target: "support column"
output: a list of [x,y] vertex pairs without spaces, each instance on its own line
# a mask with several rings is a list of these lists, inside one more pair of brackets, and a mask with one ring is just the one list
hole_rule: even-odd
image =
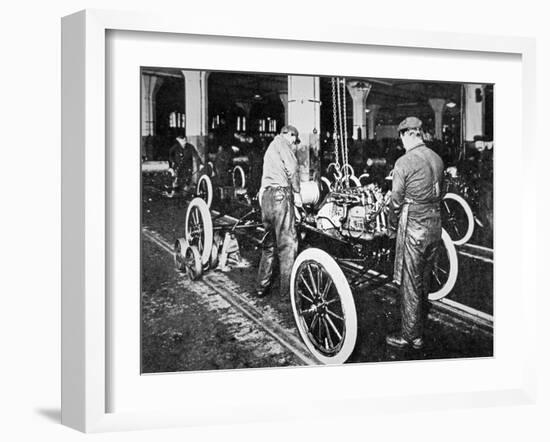
[[484,135],[484,102],[485,98],[484,89],[484,85],[478,84],[466,84],[464,87],[464,112],[463,116],[464,122],[464,141],[474,141],[474,136],[479,135]]
[[299,76],[288,76],[288,102],[287,123],[293,125],[298,129],[301,142],[297,150],[297,156],[300,167],[300,175],[301,181],[308,181],[312,178],[316,178],[319,174],[319,145],[320,109],[320,96],[319,77]]
[[374,140],[375,138],[375,134],[376,120],[378,113],[379,110],[381,106],[377,104],[371,104],[367,106],[367,110],[369,111],[367,115],[368,123],[368,139],[370,140]]
[[365,109],[367,98],[371,88],[371,84],[361,81],[353,81],[347,83],[347,89],[353,101],[353,134],[352,136],[354,140],[366,139],[367,128],[366,123],[367,119]]
[[[185,131],[188,142],[195,146],[203,162],[206,162],[206,141],[208,129],[208,81],[209,72],[201,71],[193,71],[181,70],[185,80]],[[192,182],[196,182],[198,178],[198,174],[194,173]],[[196,172],[198,165],[194,164],[193,171]]]
[[443,113],[446,101],[445,99],[439,98],[430,98],[428,101],[434,112],[435,118],[434,122],[435,126],[435,130],[434,137],[438,140],[442,140],[442,131]]
[[196,146],[203,160],[205,155],[205,140],[208,129],[208,92],[207,83],[209,72],[201,71],[193,71],[181,70],[185,80],[185,131],[188,141],[192,144]]
[[283,92],[279,92],[279,97],[283,105],[284,109],[284,117],[285,119],[284,124],[288,124],[288,112],[289,108],[288,97],[288,93]]

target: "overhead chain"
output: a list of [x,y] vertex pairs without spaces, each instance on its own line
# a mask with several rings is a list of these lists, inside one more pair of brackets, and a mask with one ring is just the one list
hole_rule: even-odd
[[338,113],[339,127],[340,131],[339,136],[341,141],[340,142],[342,162],[344,166],[346,163],[343,135],[342,110],[341,93],[340,87],[341,81],[339,76],[337,79],[337,98],[338,106],[337,104]]
[[331,80],[332,86],[332,94],[333,116],[333,127],[334,131],[333,133],[333,137],[335,156],[335,162],[338,172],[340,168],[339,159],[339,135],[337,118],[336,103],[336,80],[333,76]]
[[[348,156],[347,131],[347,119],[346,96],[346,79],[342,77],[342,90],[343,112],[343,123],[344,121],[343,130],[343,136],[342,151],[345,156],[343,160],[344,165],[349,165],[348,160],[349,154]],[[345,175],[345,181],[348,186],[349,184],[349,173],[346,166]]]

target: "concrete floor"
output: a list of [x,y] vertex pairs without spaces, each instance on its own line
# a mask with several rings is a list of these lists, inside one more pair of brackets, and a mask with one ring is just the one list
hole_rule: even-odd
[[[208,272],[201,281],[190,281],[184,274],[175,271],[170,250],[175,239],[184,236],[184,224],[187,201],[182,197],[167,198],[162,195],[159,177],[146,175],[143,182],[142,239],[142,372],[151,373],[181,371],[281,367],[315,363],[300,341],[288,297],[279,297],[276,285],[270,296],[257,300],[253,294],[259,251],[252,242],[241,239],[240,244],[245,266],[223,273],[218,270]],[[431,313],[426,326],[425,345],[422,350],[395,350],[385,344],[385,335],[399,327],[399,314],[395,287],[385,286],[374,291],[359,286],[354,293],[359,325],[357,344],[347,363],[353,363],[458,358],[492,357],[493,353],[493,335],[466,321],[435,311]],[[492,313],[492,263],[461,255],[459,250],[459,273],[457,285],[449,297],[490,314]]]

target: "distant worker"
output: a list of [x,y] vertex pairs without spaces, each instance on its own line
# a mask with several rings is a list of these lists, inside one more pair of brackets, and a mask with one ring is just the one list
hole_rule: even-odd
[[298,131],[294,126],[286,125],[281,129],[281,133],[275,137],[268,147],[264,156],[260,195],[261,195],[262,220],[267,234],[262,245],[262,254],[259,267],[256,295],[260,297],[267,295],[270,289],[275,255],[275,246],[277,247],[280,270],[280,285],[279,292],[280,296],[289,295],[291,270],[295,260],[298,246],[295,222],[295,214],[294,205],[301,207],[299,168],[295,153],[295,146],[299,144]]
[[441,158],[424,144],[421,129],[422,123],[417,117],[408,117],[399,124],[398,132],[406,153],[396,161],[393,173],[390,219],[390,224],[394,229],[398,223],[394,272],[394,281],[400,285],[401,305],[401,329],[399,333],[387,336],[385,341],[392,346],[402,348],[410,346],[416,350],[423,347],[423,329],[428,297],[430,277],[441,241],[441,219],[440,212],[443,166]]
[[183,135],[176,136],[176,143],[173,144],[169,151],[169,158],[170,166],[174,171],[175,175],[173,183],[173,188],[186,187],[190,185],[193,173],[193,165],[194,159],[198,164],[202,165],[203,163],[195,147],[191,144],[187,142],[187,138]]
[[214,163],[215,172],[217,177],[217,184],[221,186],[229,186],[231,182],[231,175],[229,171],[231,165],[232,155],[230,151],[230,147],[219,144],[217,150],[215,158]]

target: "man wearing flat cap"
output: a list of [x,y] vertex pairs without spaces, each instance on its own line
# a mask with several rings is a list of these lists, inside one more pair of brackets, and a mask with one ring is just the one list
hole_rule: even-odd
[[387,344],[399,348],[411,347],[419,350],[423,345],[423,325],[429,288],[430,274],[433,267],[441,240],[441,223],[440,210],[443,169],[443,163],[440,157],[424,144],[421,131],[422,123],[417,117],[408,117],[398,125],[398,132],[406,152],[395,164],[393,175],[390,217],[390,225],[397,229],[396,250],[394,269],[394,281],[400,285],[401,303],[401,331],[386,337]]
[[280,274],[280,296],[286,296],[289,292],[291,271],[297,252],[297,236],[295,224],[295,213],[294,206],[301,206],[299,169],[295,153],[295,146],[299,144],[298,131],[293,125],[286,125],[281,129],[281,133],[275,137],[268,147],[264,156],[260,195],[260,204],[262,211],[262,219],[266,232],[266,236],[262,244],[262,253],[258,273],[256,296],[261,297],[267,295],[271,287],[275,248],[277,246]]

